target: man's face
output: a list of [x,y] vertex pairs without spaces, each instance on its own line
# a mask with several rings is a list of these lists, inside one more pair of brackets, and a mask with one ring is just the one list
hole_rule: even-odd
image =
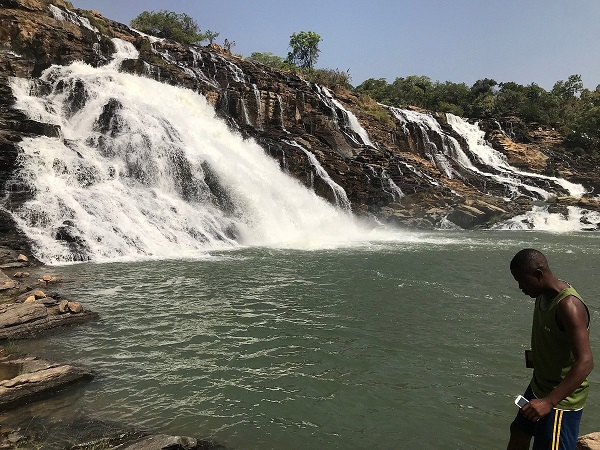
[[519,285],[519,288],[524,294],[534,298],[538,297],[542,292],[542,285],[541,280],[543,275],[541,269],[524,269],[520,268],[520,269],[511,270],[512,275]]

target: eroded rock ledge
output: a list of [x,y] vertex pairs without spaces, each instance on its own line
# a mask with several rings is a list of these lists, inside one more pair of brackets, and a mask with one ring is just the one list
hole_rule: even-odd
[[45,360],[27,356],[15,356],[10,355],[0,358],[0,378],[9,378],[0,381],[0,410],[5,410],[13,408],[36,399],[47,394],[55,392],[67,386],[83,379],[89,379],[93,377],[93,372],[89,369],[67,364],[56,364]]

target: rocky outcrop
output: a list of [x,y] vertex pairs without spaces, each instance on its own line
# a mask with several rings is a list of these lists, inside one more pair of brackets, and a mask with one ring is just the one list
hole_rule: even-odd
[[18,406],[59,390],[82,379],[88,379],[93,377],[93,372],[87,369],[67,364],[55,364],[39,359],[31,357],[15,357],[7,356],[0,359],[0,374],[4,375],[0,382],[0,410],[5,410]]
[[73,304],[73,306],[60,307],[58,301],[50,297],[46,297],[40,300],[26,301],[24,303],[0,304],[0,340],[5,339],[20,339],[37,335],[43,331],[58,327],[87,322],[98,318],[97,313],[81,310],[81,305],[74,302],[67,302]]
[[15,251],[0,247],[0,340],[28,338],[39,334],[44,331],[58,327],[83,323],[96,319],[98,315],[91,311],[84,309],[80,302],[70,301],[62,299],[60,294],[48,290],[59,281],[59,278],[47,273],[37,279],[37,285],[31,285],[30,273],[20,269],[27,267],[31,270],[40,270],[34,259]]

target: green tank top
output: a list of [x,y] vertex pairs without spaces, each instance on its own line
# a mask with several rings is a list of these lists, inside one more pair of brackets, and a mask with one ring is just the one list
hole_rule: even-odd
[[[565,377],[571,368],[575,360],[568,341],[566,332],[561,330],[556,321],[557,308],[560,301],[568,296],[575,296],[583,302],[580,295],[570,286],[551,300],[546,310],[541,310],[541,296],[536,299],[533,320],[531,341],[534,370],[531,384],[534,394],[539,398],[547,396]],[[571,410],[578,410],[584,407],[587,397],[589,384],[587,378],[575,391],[557,405],[556,409]]]

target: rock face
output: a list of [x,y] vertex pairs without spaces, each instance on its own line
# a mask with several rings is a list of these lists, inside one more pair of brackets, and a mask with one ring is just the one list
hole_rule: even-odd
[[[467,143],[444,115],[412,110],[401,111],[384,107],[341,88],[330,91],[292,74],[276,71],[232,55],[218,46],[192,47],[165,40],[150,39],[95,12],[68,9],[59,0],[50,5],[40,0],[0,0],[0,189],[8,211],[15,211],[33,192],[15,177],[21,140],[35,135],[61,139],[60,126],[33,121],[16,108],[11,82],[16,78],[36,77],[53,64],[65,65],[79,59],[95,67],[109,63],[115,50],[114,37],[132,43],[139,52],[139,57],[123,61],[121,70],[200,92],[215,108],[216,112],[244,137],[253,138],[292,176],[333,203],[339,200],[329,182],[319,176],[312,155],[333,181],[343,188],[354,212],[396,224],[426,228],[448,223],[465,228],[485,227],[530,209],[536,197],[498,180],[507,178],[501,168],[482,176],[490,167],[473,155],[467,164],[461,156]],[[591,188],[598,186],[598,174],[584,170],[584,162],[575,167],[557,152],[544,145],[557,136],[525,130],[521,133],[516,125],[507,133],[503,127],[490,123],[485,126],[488,138],[512,165],[545,176],[562,176]],[[87,101],[85,86],[76,82],[71,86],[51,86],[39,80],[34,89],[40,96],[51,89],[63,89],[69,96],[69,108],[74,112]],[[27,249],[28,244],[9,214],[0,212],[0,242]],[[98,131],[106,135],[118,133],[120,104],[117,98],[105,105],[97,124]],[[73,231],[72,224],[66,222],[54,232],[57,239],[63,241],[76,253],[85,253],[86,242]],[[207,165],[205,183],[225,207],[227,203]],[[508,176],[538,187],[548,184],[545,180],[512,173]],[[556,197],[568,196],[564,189],[556,187]],[[597,201],[588,200],[589,209],[600,209]]]

